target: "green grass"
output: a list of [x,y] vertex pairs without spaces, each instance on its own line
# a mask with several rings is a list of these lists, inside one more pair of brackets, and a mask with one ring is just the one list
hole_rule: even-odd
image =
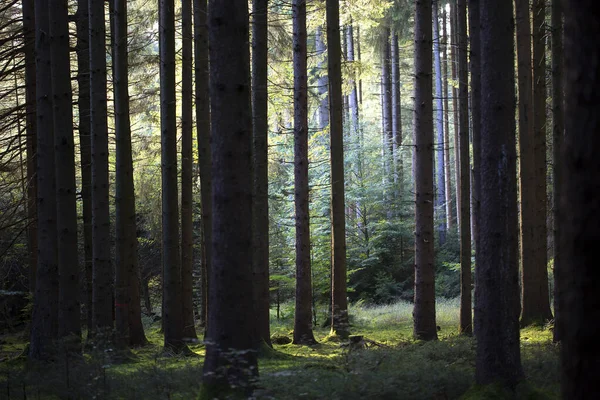
[[[412,304],[403,303],[374,307],[355,305],[351,307],[351,334],[364,336],[367,341],[367,349],[350,348],[329,337],[329,328],[316,328],[315,335],[320,344],[313,346],[275,345],[275,351],[260,359],[256,397],[262,399],[460,399],[493,398],[494,389],[474,387],[475,342],[473,338],[457,335],[458,317],[458,304],[456,300],[441,300],[436,307],[440,341],[420,342],[412,339]],[[24,356],[18,357],[26,344],[20,335],[1,336],[0,363],[0,398],[23,399],[25,393],[28,399],[193,399],[199,396],[204,350],[203,345],[189,345],[197,357],[163,356],[162,337],[157,325],[147,325],[147,335],[150,341],[148,346],[133,350],[128,359],[115,362],[114,352],[91,351],[80,357],[63,358],[53,365],[29,363]],[[551,340],[551,332],[541,327],[530,327],[521,331],[523,365],[528,381],[518,398],[529,399],[558,399],[558,350]],[[289,313],[286,319],[273,321],[272,334],[291,336],[294,315]]]

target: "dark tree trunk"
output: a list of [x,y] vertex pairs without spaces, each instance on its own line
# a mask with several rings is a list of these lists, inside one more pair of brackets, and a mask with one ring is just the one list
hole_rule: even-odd
[[202,249],[201,288],[201,301],[199,321],[206,329],[208,302],[208,293],[211,258],[212,236],[212,204],[211,171],[210,126],[209,74],[208,36],[207,25],[207,0],[193,0],[194,14],[195,89],[195,98],[199,167],[201,200],[202,220],[202,236],[201,245]]
[[547,227],[547,198],[546,187],[547,181],[546,150],[546,45],[545,0],[534,0],[533,5],[533,89],[533,144],[535,181],[534,224],[534,248],[535,256],[534,263],[535,285],[531,297],[533,308],[531,312],[534,321],[544,322],[552,319],[548,282],[547,257],[548,232]]
[[234,394],[234,398],[251,397],[253,379],[259,374],[255,349],[257,328],[254,316],[252,277],[252,211],[252,109],[251,105],[248,2],[244,0],[229,1],[211,0],[209,4],[210,59],[212,132],[213,222],[214,234],[210,288],[207,355],[204,365],[203,389],[205,398],[226,398],[228,394]]
[[332,291],[332,321],[331,332],[345,339],[349,334],[349,326],[346,281],[346,249],[345,226],[344,166],[343,132],[342,117],[342,88],[340,32],[339,25],[339,0],[326,0],[326,7],[328,56],[329,94],[330,125],[331,177],[331,212],[332,234],[332,253],[331,257],[332,263],[331,273]]
[[317,82],[319,97],[320,99],[318,112],[319,118],[319,129],[322,130],[326,129],[329,124],[329,111],[328,87],[329,83],[327,73],[327,68],[323,65],[327,62],[326,53],[326,46],[321,26],[316,28],[315,41],[316,52],[319,57],[324,57],[324,60],[318,62],[318,68],[319,74]]
[[47,0],[36,0],[35,5],[36,35],[36,88],[37,146],[38,155],[37,174],[38,201],[37,206],[38,229],[37,233],[39,242],[37,264],[37,274],[32,317],[29,356],[34,359],[41,360],[48,360],[52,358],[53,345],[58,333],[58,293],[59,287],[58,274],[56,222],[56,188],[53,119],[51,64],[51,53],[49,31],[49,5]]
[[179,241],[179,224],[177,170],[177,142],[175,60],[175,19],[174,0],[160,0],[159,6],[160,24],[159,38],[160,48],[161,148],[162,194],[162,253],[163,275],[163,317],[164,343],[165,348],[177,352],[184,350],[185,346],[183,339],[181,264]]
[[414,127],[415,149],[415,199],[416,205],[415,216],[416,220],[415,237],[415,287],[413,316],[414,320],[414,335],[416,339],[429,340],[437,339],[435,300],[433,214],[433,109],[432,80],[432,6],[430,1],[416,0],[415,29],[415,96]]
[[89,17],[90,81],[91,166],[92,210],[93,294],[93,329],[103,335],[112,335],[113,323],[113,290],[114,274],[111,262],[111,245],[109,199],[108,142],[107,107],[106,35],[104,2],[98,0],[89,0]]
[[481,166],[481,81],[480,58],[480,41],[479,0],[468,0],[469,13],[468,11],[469,20],[470,51],[471,93],[472,138],[472,152],[473,156],[472,177],[473,184],[471,190],[471,200],[473,220],[473,233],[475,248],[475,256],[477,261],[479,258],[479,233],[481,185],[480,164]]
[[[455,187],[456,209],[456,218],[458,230],[460,231],[461,189],[460,169],[459,124],[459,92],[457,86],[452,86],[453,114],[454,151]],[[458,45],[456,13],[457,8],[455,2],[450,3],[451,57],[451,75],[454,82],[458,81]]]
[[293,0],[292,10],[293,14],[294,88],[294,156],[295,196],[296,256],[296,301],[293,342],[297,344],[315,344],[311,320],[312,294],[310,248],[309,206],[308,155],[308,125],[307,92],[307,46],[306,17],[306,0]]
[[562,261],[559,278],[561,283],[559,297],[562,322],[561,339],[562,395],[564,399],[593,399],[600,398],[598,375],[600,368],[600,344],[598,340],[600,313],[600,280],[598,274],[597,249],[600,238],[600,199],[596,194],[600,184],[600,159],[597,154],[600,149],[600,51],[597,44],[600,39],[600,14],[596,1],[564,1],[565,115],[565,136],[562,152],[562,188],[560,194],[560,230]]
[[391,37],[391,84],[392,96],[391,100],[392,104],[392,129],[394,152],[393,156],[394,162],[394,178],[396,197],[399,198],[402,192],[403,185],[403,169],[401,153],[402,145],[402,123],[401,100],[401,81],[400,70],[399,39],[398,32],[394,30]]
[[445,191],[446,217],[447,229],[452,230],[455,223],[453,214],[452,201],[451,155],[450,150],[451,147],[450,142],[449,129],[450,125],[449,120],[449,103],[448,99],[449,95],[448,84],[448,64],[449,60],[446,8],[442,6],[443,36],[443,74],[443,91],[444,101],[443,105],[444,109],[444,159],[445,181],[446,186]]
[[182,103],[181,130],[182,134],[181,145],[181,169],[181,280],[183,337],[187,339],[197,339],[194,317],[193,292],[193,161],[193,56],[192,43],[193,39],[192,26],[192,0],[182,0]]
[[115,268],[116,272],[115,305],[116,329],[121,341],[126,345],[138,346],[145,344],[146,340],[141,319],[141,307],[138,258],[137,252],[138,246],[135,213],[135,201],[131,139],[128,81],[127,16],[127,5],[125,0],[114,0],[112,13],[113,81],[115,116],[116,150],[116,185],[115,192],[116,224],[115,251],[116,257]]
[[263,342],[272,347],[270,336],[270,291],[269,268],[269,231],[268,178],[268,84],[267,76],[268,66],[268,0],[254,0],[253,5],[252,82],[253,128],[253,159],[254,181],[253,218],[253,237],[254,243],[253,262],[254,268],[253,272],[255,293],[256,315],[259,345]]
[[28,222],[27,237],[29,260],[29,292],[35,293],[38,248],[37,225],[37,212],[36,208],[37,198],[37,180],[36,176],[37,162],[37,151],[36,136],[37,132],[36,113],[36,76],[35,41],[35,19],[34,0],[22,0],[23,29],[25,68],[25,81],[26,119],[27,199],[27,210]]
[[93,277],[92,244],[92,205],[91,182],[91,137],[90,114],[90,60],[89,37],[89,13],[88,0],[78,0],[78,5],[76,17],[77,41],[76,49],[77,59],[78,105],[78,121],[81,170],[81,187],[84,259],[85,286],[83,291],[85,300],[88,338],[93,330],[93,287],[92,283]]
[[467,27],[466,0],[457,0],[458,73],[459,87],[458,93],[459,97],[459,146],[460,186],[460,205],[459,220],[460,242],[461,287],[460,306],[460,332],[464,334],[471,334],[473,330],[472,325],[472,298],[471,294],[472,286],[471,263],[470,186],[469,127],[468,86]]
[[78,350],[81,335],[79,293],[79,271],[77,245],[77,217],[72,102],[72,91],[70,79],[70,62],[67,0],[54,2],[49,7],[51,51],[51,69],[54,119],[54,145],[56,176],[56,225],[59,285],[58,336],[63,337],[72,336],[69,340],[69,349]]
[[442,245],[446,242],[446,207],[445,203],[446,199],[445,191],[446,187],[444,168],[444,109],[442,87],[442,74],[440,52],[440,35],[438,9],[438,0],[432,0],[433,16],[433,23],[434,35],[433,46],[435,70],[435,103],[436,107],[435,111],[436,140],[436,153],[435,157],[436,167],[436,195],[435,206],[437,211],[436,216],[438,223],[438,232],[439,244]]
[[552,43],[552,131],[553,144],[552,146],[553,172],[553,205],[554,225],[553,229],[554,273],[554,314],[555,318],[554,341],[557,342],[561,339],[562,319],[558,297],[561,281],[559,272],[563,267],[560,233],[560,217],[559,196],[562,190],[561,153],[563,145],[564,131],[563,76],[563,43],[562,0],[552,0],[552,31],[551,35]]
[[476,383],[483,385],[496,383],[514,390],[516,386],[524,377],[520,358],[519,325],[518,246],[517,194],[516,175],[514,71],[513,28],[512,3],[493,0],[480,0],[481,52],[481,91],[482,95],[481,110],[481,184],[480,256],[476,265],[475,306],[475,331],[477,342],[476,369]]

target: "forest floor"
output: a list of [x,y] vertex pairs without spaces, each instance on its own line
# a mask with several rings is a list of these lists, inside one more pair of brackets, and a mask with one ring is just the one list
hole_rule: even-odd
[[[260,378],[257,383],[256,399],[435,399],[502,399],[502,394],[493,390],[474,388],[475,342],[473,338],[458,335],[458,302],[438,300],[437,317],[439,340],[432,343],[412,340],[412,305],[405,303],[377,307],[355,306],[351,308],[351,334],[363,336],[363,341],[352,346],[329,337],[329,329],[319,328],[314,331],[319,344],[314,346],[299,346],[291,344],[274,344],[274,351],[259,359]],[[146,327],[150,345],[134,350],[125,361],[115,362],[115,355],[112,351],[97,352],[91,351],[79,357],[65,357],[51,365],[30,363],[23,354],[26,344],[22,333],[0,335],[0,399],[196,399],[199,391],[204,353],[203,344],[190,344],[190,348],[198,357],[165,356],[162,350],[162,336],[159,330],[161,324],[148,322]],[[519,388],[517,399],[559,399],[558,347],[552,343],[551,331],[542,327],[531,327],[521,330],[521,354],[527,382]],[[272,321],[272,334],[279,342],[291,337],[293,315],[288,314],[286,318]]]

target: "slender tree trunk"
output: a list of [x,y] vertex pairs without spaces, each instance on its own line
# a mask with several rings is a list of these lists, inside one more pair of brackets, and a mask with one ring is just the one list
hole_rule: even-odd
[[479,233],[481,198],[481,177],[480,173],[481,159],[481,78],[480,59],[481,55],[480,42],[480,17],[479,13],[480,5],[480,0],[468,0],[469,11],[468,15],[469,19],[470,52],[471,90],[472,140],[473,167],[471,172],[473,179],[471,191],[471,197],[473,220],[473,233],[475,248],[475,255],[477,261],[479,258]]
[[115,317],[117,333],[121,342],[126,345],[142,345],[146,343],[141,317],[139,271],[137,255],[138,244],[136,232],[135,201],[131,139],[128,81],[127,18],[127,5],[125,0],[113,0],[112,15],[113,77],[113,83],[115,115],[116,151],[116,178],[115,199],[116,219],[115,252],[116,256],[115,265],[116,284],[115,293]]
[[451,158],[450,148],[449,123],[449,103],[448,99],[449,95],[448,84],[448,64],[449,60],[448,53],[448,44],[447,23],[446,8],[442,6],[443,36],[443,60],[442,64],[443,68],[442,77],[443,75],[444,117],[444,159],[445,181],[446,186],[445,190],[446,220],[448,230],[452,230],[454,226],[454,218],[452,209]]
[[319,100],[318,117],[319,115],[318,121],[319,129],[322,130],[326,129],[329,124],[329,113],[328,106],[329,108],[328,89],[329,83],[325,65],[327,61],[326,46],[323,34],[323,30],[321,26],[316,27],[315,40],[315,44],[317,56],[324,58],[318,62],[318,68],[319,74],[317,82],[320,101]]
[[468,102],[468,82],[466,0],[457,0],[458,71],[459,87],[459,137],[460,193],[460,211],[459,215],[461,279],[460,322],[460,333],[471,334],[473,330],[472,325],[472,298],[471,294],[472,286],[471,263],[470,186],[469,127]]
[[445,202],[446,198],[445,191],[446,187],[444,169],[444,109],[442,89],[442,74],[440,52],[440,35],[438,9],[438,1],[432,1],[433,15],[433,23],[434,35],[433,46],[435,70],[435,101],[436,107],[435,114],[437,139],[435,160],[436,164],[436,196],[435,205],[437,210],[438,232],[439,244],[442,245],[446,242],[446,207]]
[[382,50],[381,71],[382,93],[382,117],[383,138],[385,149],[387,167],[386,176],[390,177],[392,173],[392,167],[389,163],[393,152],[393,140],[392,115],[392,108],[391,53],[390,37],[391,32],[389,27],[384,27],[382,31]]
[[600,39],[599,13],[596,1],[563,1],[565,18],[564,22],[565,96],[565,138],[562,151],[562,188],[560,194],[560,229],[562,261],[560,272],[561,290],[559,298],[562,322],[561,339],[562,395],[564,399],[591,399],[600,398],[600,386],[597,373],[600,368],[600,345],[597,339],[600,314],[600,280],[598,276],[597,249],[600,238],[598,227],[600,223],[600,204],[598,196],[594,195],[600,185],[600,159],[597,154],[600,149],[600,70],[599,66],[600,54],[598,43]]
[[[327,0],[326,5],[328,56],[330,127],[331,173],[331,213],[332,235],[332,266],[331,270],[332,278],[332,321],[331,332],[344,338],[349,335],[348,307],[347,301],[346,278],[345,198],[344,183],[344,159],[342,113],[342,91],[341,50],[339,21],[339,0]],[[349,27],[350,34],[348,42],[351,43],[351,27]],[[356,95],[352,98],[356,101]]]
[[248,2],[244,0],[229,1],[211,0],[209,4],[211,79],[212,148],[213,204],[213,226],[214,234],[210,288],[207,356],[204,364],[203,393],[199,398],[229,398],[228,394],[233,394],[233,398],[251,398],[253,381],[258,373],[257,359],[255,349],[257,328],[254,316],[252,277],[252,212],[252,118],[250,68]]
[[109,199],[108,146],[107,99],[106,42],[105,13],[103,0],[89,0],[89,17],[90,81],[91,166],[92,210],[93,294],[93,329],[103,335],[111,335],[113,327],[113,291],[114,273],[111,261],[111,245]]
[[81,186],[84,258],[85,288],[86,321],[89,338],[93,330],[93,287],[92,283],[93,277],[92,244],[92,206],[91,183],[91,138],[90,115],[90,60],[89,37],[89,0],[78,0],[78,5],[76,17],[77,39],[76,51],[77,55],[78,108],[78,120],[81,174]]
[[394,150],[393,158],[394,160],[394,177],[396,198],[401,197],[403,179],[401,151],[403,142],[402,137],[402,122],[401,99],[401,82],[400,69],[399,42],[398,32],[394,30],[391,37],[391,63],[392,107],[392,130]]
[[517,237],[518,231],[517,208],[515,129],[514,64],[512,3],[493,0],[480,0],[481,52],[481,176],[480,256],[476,265],[475,304],[475,331],[477,342],[476,367],[476,382],[481,385],[496,383],[513,390],[524,377],[520,357],[519,325],[518,250]]
[[72,92],[70,78],[70,63],[67,0],[54,2],[49,6],[51,51],[51,68],[54,121],[54,145],[56,176],[56,222],[59,286],[59,294],[58,331],[59,337],[71,336],[69,340],[71,349],[78,350],[81,335],[80,320],[80,309],[78,292],[79,286],[79,270],[77,248],[77,217],[72,105]]
[[[351,132],[350,136],[356,140],[358,137],[360,128],[359,125],[359,118],[358,97],[355,73],[352,68],[349,83],[351,90],[348,96],[348,101],[350,112],[350,120]],[[352,65],[355,61],[355,47],[353,26],[349,25],[346,30],[347,42],[347,60],[353,69]]]
[[[453,109],[454,143],[454,159],[455,175],[456,219],[459,232],[460,230],[461,190],[460,167],[459,127],[459,91],[455,84],[452,88]],[[456,13],[457,8],[455,2],[450,2],[451,52],[451,72],[453,82],[457,82],[459,78],[457,73],[458,69],[458,45]]]
[[432,5],[430,1],[416,0],[415,29],[415,107],[414,118],[415,156],[415,177],[416,205],[415,216],[416,220],[415,245],[415,288],[413,317],[414,321],[414,335],[416,339],[429,340],[436,340],[437,336],[435,304],[433,213],[433,114],[432,75]]
[[545,0],[534,0],[533,5],[533,119],[533,142],[535,181],[534,226],[534,246],[535,258],[534,262],[535,284],[533,296],[535,303],[533,314],[534,320],[545,321],[552,319],[548,282],[548,252],[547,245],[548,241],[547,222],[547,199],[546,186],[547,182],[546,137],[546,45]]
[[268,193],[268,83],[267,75],[268,65],[268,0],[254,0],[253,5],[252,82],[253,128],[253,165],[254,175],[253,228],[254,250],[253,254],[255,299],[259,346],[262,341],[272,348],[270,334],[270,291],[269,268],[269,216]]
[[29,356],[37,360],[51,360],[54,343],[58,333],[58,292],[59,288],[58,275],[56,220],[56,189],[54,143],[51,65],[51,53],[49,31],[48,0],[35,0],[36,70],[36,88],[37,148],[38,153],[37,174],[38,201],[37,208],[39,246],[38,251],[36,285],[32,317]]
[[558,298],[561,281],[560,272],[563,268],[562,253],[562,244],[560,240],[560,223],[561,219],[559,203],[559,196],[562,191],[561,153],[563,145],[564,135],[563,73],[563,38],[562,7],[561,0],[552,0],[552,31],[551,35],[552,43],[552,132],[553,142],[552,146],[553,174],[553,204],[554,224],[553,228],[554,272],[554,314],[555,318],[554,341],[558,342],[561,337],[562,323],[562,315]]
[[206,327],[207,321],[208,297],[212,242],[212,204],[210,126],[209,74],[209,67],[207,19],[207,0],[193,0],[194,14],[195,89],[195,100],[199,166],[202,218],[202,239],[201,243],[202,251],[201,295],[202,303],[199,318],[200,323]]
[[34,0],[22,0],[22,7],[25,67],[25,78],[26,122],[27,196],[27,213],[29,225],[27,231],[27,236],[29,260],[29,290],[32,294],[35,293],[38,248],[37,225],[37,212],[36,208],[37,198],[37,180],[36,176],[37,162],[36,133],[37,135],[36,114],[36,66],[35,43],[35,17]]
[[179,224],[177,174],[177,137],[175,79],[175,19],[174,0],[160,0],[159,6],[160,24],[159,38],[160,46],[161,145],[162,183],[162,250],[163,272],[163,298],[164,312],[163,316],[164,346],[172,351],[179,352],[185,349],[183,338],[181,267],[179,240]]
[[182,0],[182,103],[181,130],[182,134],[181,145],[181,163],[182,167],[181,176],[182,183],[181,190],[181,281],[183,337],[187,339],[197,339],[195,327],[193,299],[193,182],[193,132],[193,54],[192,43],[193,39],[192,26],[192,0]]
[[308,160],[307,72],[306,19],[306,0],[293,0],[292,6],[293,14],[294,84],[294,159],[296,226],[296,301],[293,343],[298,344],[315,344],[311,319],[312,294],[310,248]]
[[535,265],[534,230],[535,200],[535,179],[533,142],[532,99],[532,90],[531,35],[529,5],[529,0],[515,0],[516,16],[519,107],[519,155],[520,201],[521,207],[520,211],[521,223],[520,241],[522,294],[522,304],[521,325],[525,326],[535,322],[535,288],[536,284]]
[[[357,36],[356,34],[356,47],[357,59],[359,63],[361,63],[361,59],[360,34],[360,27],[358,24],[356,27]],[[358,94],[359,104],[362,105],[363,101],[363,94],[362,81],[361,77],[359,77],[358,84]]]

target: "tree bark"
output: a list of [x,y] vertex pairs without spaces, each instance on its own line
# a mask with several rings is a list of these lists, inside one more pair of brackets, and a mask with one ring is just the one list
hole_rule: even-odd
[[399,39],[397,30],[393,30],[391,37],[391,63],[392,117],[392,131],[394,151],[393,157],[394,161],[394,178],[396,198],[400,198],[403,188],[403,169],[401,152],[403,140],[401,101],[401,79],[400,72]]
[[414,335],[416,339],[429,340],[437,340],[435,302],[433,214],[433,114],[432,75],[432,5],[430,1],[416,0],[416,8],[414,37],[415,43],[415,103],[414,120],[415,156],[415,200],[416,204],[415,215],[416,222],[415,235],[415,286],[413,320],[414,318]]
[[471,334],[473,330],[472,325],[472,298],[471,294],[472,286],[471,265],[470,184],[469,130],[468,81],[466,0],[457,0],[457,7],[458,71],[459,88],[458,92],[459,98],[459,147],[460,185],[460,211],[459,215],[461,282],[460,311],[460,332],[464,334]]
[[598,229],[600,225],[600,201],[596,194],[600,183],[600,159],[597,154],[600,149],[600,52],[597,44],[600,39],[600,27],[597,22],[600,18],[596,1],[564,1],[565,119],[565,138],[562,151],[562,188],[560,194],[560,229],[562,260],[559,277],[561,284],[559,296],[562,323],[561,336],[562,398],[567,399],[594,399],[600,397],[600,388],[597,372],[600,368],[600,347],[597,337],[600,314],[600,284],[597,267],[597,248],[600,237]]
[[251,397],[253,380],[258,373],[256,350],[256,324],[254,316],[252,277],[252,211],[252,112],[250,88],[250,68],[248,2],[244,0],[229,1],[211,0],[209,6],[210,57],[212,134],[213,220],[214,240],[212,244],[212,264],[210,286],[207,356],[204,364],[203,393],[200,398],[226,398],[228,394],[235,394],[234,398]]
[[444,169],[444,109],[442,89],[442,74],[440,52],[440,35],[438,9],[438,0],[432,0],[434,37],[433,44],[435,71],[435,103],[436,105],[435,116],[436,137],[436,153],[435,157],[436,167],[436,196],[435,205],[437,213],[438,228],[437,226],[439,244],[442,245],[446,242],[446,207],[445,203],[446,199],[445,191],[446,187]]
[[457,21],[456,4],[452,2],[450,3],[451,57],[451,75],[454,83],[452,89],[453,109],[454,157],[455,179],[456,216],[457,226],[459,232],[460,230],[461,190],[460,167],[459,125],[459,95],[456,83],[458,80],[458,55]]
[[268,0],[254,0],[253,4],[252,45],[252,78],[253,146],[254,195],[253,204],[253,253],[255,300],[258,331],[258,345],[265,343],[272,348],[270,333],[270,290],[269,267],[269,215],[268,192],[268,81],[267,77],[268,65]]
[[329,124],[329,109],[328,89],[329,83],[326,68],[323,64],[327,63],[326,47],[321,26],[317,26],[315,34],[315,44],[317,56],[324,57],[324,60],[320,60],[317,67],[319,72],[319,74],[317,82],[320,101],[319,100],[318,113],[319,117],[318,120],[319,130],[325,130]]
[[295,310],[293,344],[312,344],[316,342],[313,335],[311,318],[312,295],[310,247],[309,204],[308,157],[308,125],[307,92],[307,61],[306,0],[293,0],[292,6],[293,18],[293,47],[294,55],[293,59],[294,73],[294,161],[295,195],[296,257],[296,306]]
[[444,117],[444,156],[445,182],[446,186],[445,190],[446,220],[448,230],[452,230],[455,224],[452,203],[452,178],[451,165],[452,165],[450,149],[451,148],[449,130],[450,126],[449,119],[449,103],[448,74],[449,53],[448,49],[447,18],[445,5],[443,8],[442,6],[443,36],[443,59],[442,63],[443,69],[442,77],[443,75]]
[[476,366],[476,383],[482,385],[496,383],[513,390],[524,377],[520,358],[519,325],[518,249],[517,240],[518,235],[515,132],[514,61],[513,38],[514,26],[511,2],[500,2],[493,0],[480,0],[481,47],[481,161],[481,184],[480,257],[476,265],[475,306],[475,331],[477,343]]
[[[341,50],[339,21],[339,0],[326,0],[328,58],[329,94],[330,126],[331,180],[331,188],[332,260],[331,277],[332,287],[332,321],[331,332],[343,338],[349,336],[348,306],[347,302],[346,275],[345,201],[344,172],[343,128],[342,119],[342,91]],[[356,107],[356,94],[353,102]],[[351,43],[351,26],[349,37]]]

